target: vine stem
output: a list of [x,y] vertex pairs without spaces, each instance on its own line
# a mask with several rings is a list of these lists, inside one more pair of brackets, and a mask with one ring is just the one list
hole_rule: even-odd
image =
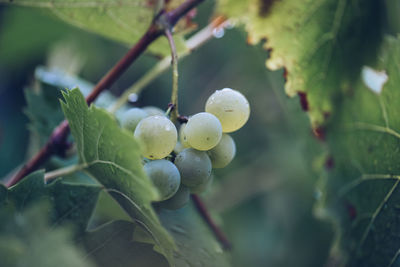
[[171,62],[173,70],[172,73],[172,85],[171,102],[172,106],[171,119],[172,122],[176,122],[178,117],[179,117],[178,104],[178,81],[179,77],[178,66],[178,57],[176,49],[176,47],[172,34],[171,30],[167,28],[165,31],[165,34],[168,40],[170,46],[172,59]]
[[[140,39],[116,65],[100,80],[89,95],[87,96],[86,101],[89,105],[99,96],[101,92],[112,85],[126,70],[147,48],[151,43],[163,34],[163,30],[160,26],[160,23],[155,19],[145,34]],[[7,187],[13,186],[30,173],[38,168],[50,158],[53,154],[62,152],[66,147],[66,140],[69,133],[68,121],[63,121],[53,132],[45,146],[26,163],[22,169],[12,176],[10,180],[5,183]],[[184,15],[199,4],[205,0],[187,0],[175,9],[167,13],[161,14],[172,28],[178,21]]]
[[[144,75],[131,86],[127,89],[124,92],[110,107],[108,110],[109,112],[114,113],[124,105],[128,101],[131,94],[140,94],[144,88],[163,73],[170,68],[172,59],[170,55],[161,60]],[[180,53],[178,61],[180,61],[187,56],[211,39],[214,35],[214,29],[223,29],[231,24],[222,16],[217,16],[211,23],[195,34],[191,37],[185,42],[187,49]]]
[[208,211],[206,206],[198,195],[192,194],[191,197],[194,204],[197,210],[217,239],[222,246],[224,250],[229,250],[233,247],[232,246],[230,242],[222,231],[215,223],[212,219],[211,216]]

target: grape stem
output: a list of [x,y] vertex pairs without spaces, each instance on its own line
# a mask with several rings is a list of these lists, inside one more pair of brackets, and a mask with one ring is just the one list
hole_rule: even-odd
[[176,49],[176,47],[172,34],[171,30],[167,27],[165,30],[165,36],[167,37],[171,51],[171,55],[172,61],[171,59],[172,71],[172,85],[171,102],[172,106],[171,115],[171,122],[176,123],[178,116],[179,118],[178,105],[178,81],[179,77],[178,66],[178,57]]
[[[173,27],[178,21],[181,18],[204,0],[187,0],[175,9],[166,13],[162,10],[150,26],[146,33],[139,40],[127,53],[124,57],[120,59],[108,73],[100,80],[86,99],[87,104],[89,105],[107,88],[113,85],[114,83],[128,68],[147,48],[152,43],[166,31],[161,27],[162,23],[159,22],[160,19],[167,21],[169,26]],[[44,163],[54,154],[63,150],[65,150],[67,137],[69,133],[68,121],[63,121],[53,132],[45,146],[36,154],[14,175],[5,183],[7,187],[13,186],[29,174],[40,167]]]
[[222,231],[213,220],[206,207],[206,206],[198,195],[192,193],[191,197],[194,204],[197,210],[205,222],[213,233],[224,250],[231,250],[232,246],[230,242]]
[[171,103],[169,103],[168,106],[166,113],[165,111],[165,116],[169,117],[171,112],[175,107],[175,105]]
[[[145,88],[149,84],[163,73],[170,68],[172,59],[170,55],[161,60],[144,75],[132,85],[127,89],[124,92],[109,108],[109,112],[114,113],[124,105],[128,101],[131,94],[140,94]],[[215,29],[222,29],[229,26],[230,24],[224,17],[220,16],[216,18],[208,25],[191,37],[185,42],[186,49],[179,55],[178,61],[180,61],[187,56],[204,44],[208,41],[212,39]]]

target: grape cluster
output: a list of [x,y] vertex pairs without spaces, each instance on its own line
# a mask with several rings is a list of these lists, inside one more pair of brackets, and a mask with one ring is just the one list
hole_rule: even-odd
[[160,193],[159,205],[168,209],[178,209],[184,206],[188,201],[191,193],[199,194],[205,191],[212,182],[211,168],[222,168],[228,165],[234,157],[236,152],[235,142],[229,134],[241,128],[248,120],[250,113],[250,108],[247,99],[239,92],[229,88],[224,88],[213,93],[206,102],[205,111],[189,117],[188,121],[180,126],[179,135],[175,126],[161,110],[155,107],[133,108],[127,111],[121,119],[121,126],[132,132],[140,144],[142,154],[145,158],[144,170]]

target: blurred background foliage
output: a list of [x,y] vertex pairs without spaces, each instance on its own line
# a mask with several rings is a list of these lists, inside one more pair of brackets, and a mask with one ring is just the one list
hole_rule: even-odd
[[[307,116],[302,110],[297,97],[290,99],[285,96],[283,71],[270,72],[264,67],[268,52],[262,49],[262,44],[255,46],[247,45],[245,32],[240,27],[227,30],[222,38],[215,38],[181,61],[179,65],[180,77],[180,113],[190,115],[204,110],[205,101],[213,91],[226,87],[241,91],[248,99],[252,108],[250,119],[246,126],[232,135],[237,143],[237,156],[226,169],[214,171],[215,177],[213,186],[203,197],[213,214],[233,244],[232,256],[232,266],[322,266],[326,262],[333,236],[332,225],[314,216],[313,207],[320,194],[314,190],[318,175],[325,164],[323,144],[316,139],[310,129]],[[35,68],[42,65],[61,67],[65,71],[95,84],[129,48],[90,33],[72,27],[52,17],[43,14],[40,10],[0,6],[0,177],[4,177],[23,162],[27,155],[30,136],[27,125],[29,121],[23,110],[26,105],[23,88],[33,85]],[[138,106],[153,105],[163,108],[168,104],[171,88],[171,73],[167,72],[150,84],[134,104]],[[113,95],[118,95],[140,77],[159,60],[156,56],[145,54],[111,88]],[[214,5],[213,1],[208,1],[199,8],[196,20],[200,28],[209,22]],[[111,204],[109,213],[103,211],[108,217],[114,208]]]

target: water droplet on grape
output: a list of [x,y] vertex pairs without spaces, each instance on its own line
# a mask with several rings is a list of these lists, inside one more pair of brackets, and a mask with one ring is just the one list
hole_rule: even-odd
[[216,28],[214,29],[213,30],[213,35],[215,38],[219,38],[218,39],[223,37],[225,32],[224,28]]
[[129,95],[128,100],[131,102],[136,102],[138,99],[138,95],[135,93],[133,93]]

